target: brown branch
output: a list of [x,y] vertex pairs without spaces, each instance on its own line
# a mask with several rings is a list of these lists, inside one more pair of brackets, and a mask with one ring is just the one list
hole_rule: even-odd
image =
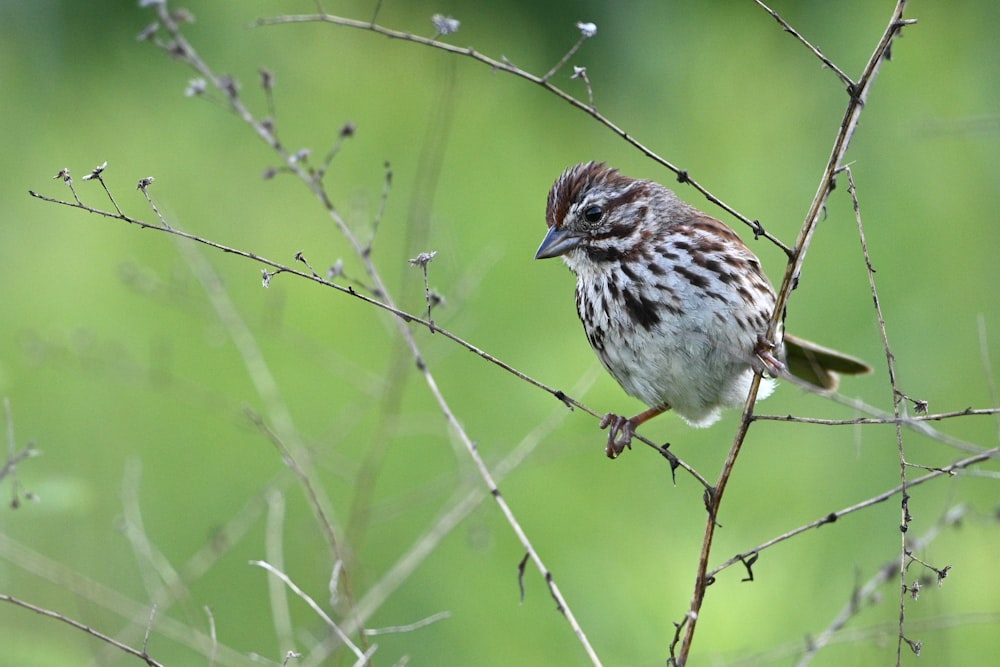
[[[828,198],[834,186],[834,181],[858,123],[864,104],[875,78],[889,51],[889,47],[904,25],[909,24],[902,17],[907,0],[898,0],[892,16],[857,84],[849,88],[850,98],[819,187],[790,255],[783,281],[777,293],[775,308],[768,328],[768,338],[774,341],[785,312],[790,293],[796,284],[812,238]],[[705,596],[707,587],[712,582],[707,570],[719,510],[724,492],[752,420],[752,414],[761,378],[758,373],[753,379],[738,429],[714,490],[707,497],[708,514],[691,602],[684,620],[684,633],[678,653],[669,659],[678,667],[682,667],[687,663]]]

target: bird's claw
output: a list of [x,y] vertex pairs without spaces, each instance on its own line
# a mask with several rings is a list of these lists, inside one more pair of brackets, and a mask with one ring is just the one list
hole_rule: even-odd
[[768,340],[764,334],[759,334],[757,340],[757,344],[755,350],[755,361],[760,362],[755,365],[754,370],[773,378],[779,377],[785,372],[786,368],[785,364],[774,352],[775,346],[772,342]]
[[610,427],[606,452],[607,457],[611,459],[615,459],[623,452],[626,447],[631,449],[631,440],[634,433],[634,424],[632,420],[612,413],[608,413],[602,419],[599,426],[602,430]]

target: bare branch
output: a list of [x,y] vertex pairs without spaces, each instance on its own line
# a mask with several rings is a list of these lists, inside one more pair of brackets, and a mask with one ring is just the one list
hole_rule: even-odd
[[593,107],[592,99],[585,102],[574,97],[546,79],[518,67],[505,58],[498,60],[485,55],[469,47],[460,47],[413,34],[384,27],[371,21],[361,21],[322,13],[309,15],[287,15],[258,19],[254,25],[261,26],[319,22],[368,31],[394,39],[410,42],[475,60],[497,71],[513,75],[540,86],[550,93],[587,114],[647,157],[676,174],[679,182],[688,184],[703,195],[707,200],[750,227],[756,237],[764,237],[788,254],[791,250],[776,237],[767,232],[758,220],[751,220],[719,198],[691,177],[689,172],[672,164]]
[[[849,621],[863,610],[862,605],[874,596],[878,588],[899,574],[899,564],[897,559],[885,564],[867,581],[850,595],[850,600],[823,632],[811,639],[806,651],[797,663],[795,667],[806,667],[820,650],[830,644],[835,634],[841,631]],[[910,544],[911,551],[924,550],[938,535],[943,527],[954,525],[964,517],[967,510],[965,506],[959,505],[950,510],[929,530]]]
[[581,34],[579,39],[570,49],[542,78],[542,82],[547,82],[554,74],[560,70],[579,49],[585,41],[596,34],[597,28],[593,23],[578,23],[577,26]]
[[[782,322],[790,294],[796,283],[814,232],[833,186],[833,180],[841,165],[860,117],[863,106],[876,76],[889,51],[890,45],[906,23],[901,17],[908,0],[898,0],[891,19],[862,74],[858,84],[852,87],[845,115],[834,141],[833,148],[818,190],[791,252],[783,281],[777,293],[776,303],[767,334],[768,340],[774,340]],[[706,591],[712,579],[707,575],[710,552],[717,523],[716,519],[724,492],[750,425],[761,377],[759,373],[754,376],[745,405],[743,415],[716,485],[707,498],[708,514],[691,602],[685,617],[686,622],[684,635],[677,654],[671,656],[671,661],[678,667],[684,667],[688,659]]]
[[830,513],[809,523],[784,533],[732,557],[707,573],[708,578],[714,578],[721,572],[753,555],[758,554],[802,533],[837,521],[841,518],[885,501],[901,493],[906,489],[913,488],[943,476],[952,476],[955,472],[992,459],[1000,454],[1000,447],[995,447],[979,454],[956,461],[945,467],[908,481],[905,487],[901,484],[851,506]]
[[948,412],[923,415],[907,415],[879,417],[863,417],[847,419],[828,419],[787,415],[767,415],[757,414],[753,415],[753,421],[775,421],[832,426],[841,426],[901,424],[905,426],[909,426],[931,421],[942,421],[950,419],[977,415],[990,416],[1000,415],[1000,408],[983,408],[977,409],[969,407],[963,410],[957,410]]
[[358,659],[360,664],[365,664],[367,660],[367,654],[360,649],[329,616],[315,600],[295,584],[288,575],[274,567],[265,561],[257,560],[251,560],[250,564],[264,569],[281,580],[286,586],[309,606],[326,624],[337,636],[355,655]]
[[782,28],[800,42],[816,56],[827,67],[835,73],[845,86],[852,88],[855,84],[846,73],[839,68],[818,49],[807,40],[775,11],[760,0],[754,0],[757,4],[775,19]]
[[4,601],[29,610],[41,615],[60,621],[74,628],[99,639],[123,652],[137,657],[151,667],[163,667],[161,663],[150,656],[146,651],[144,646],[142,651],[133,648],[84,624],[57,612],[37,606],[6,594],[0,593],[0,601]]
[[[729,454],[714,485],[663,446],[638,437],[668,459],[672,472],[682,466],[704,487],[708,514],[691,603],[675,629],[670,646],[671,664],[686,665],[707,589],[720,571],[740,562],[752,581],[754,564],[761,552],[802,533],[901,494],[902,528],[909,526],[908,490],[997,456],[998,448],[988,449],[951,439],[926,423],[974,415],[999,415],[1000,408],[981,408],[926,414],[927,402],[907,396],[900,388],[865,237],[853,174],[842,164],[868,94],[896,36],[913,21],[902,18],[907,0],[898,0],[893,17],[856,83],[780,16],[759,0],[754,1],[848,86],[849,99],[822,180],[792,248],[767,233],[759,223],[736,212],[597,111],[586,67],[574,65],[572,79],[584,79],[587,100],[580,100],[550,83],[597,28],[580,23],[581,39],[542,77],[510,64],[437,39],[458,29],[458,21],[442,15],[434,16],[435,36],[426,38],[376,25],[382,2],[377,2],[370,23],[328,15],[316,1],[317,15],[260,19],[256,25],[320,22],[367,31],[471,60],[531,82],[585,113],[629,144],[699,190],[704,196],[783,249],[789,258],[770,329],[772,337],[777,331],[837,177],[846,172],[889,371],[894,413],[871,412],[874,417],[841,420],[753,414],[760,377],[754,379]],[[422,269],[426,314],[419,317],[396,305],[411,303],[406,297],[394,300],[371,256],[375,236],[385,211],[392,175],[387,162],[381,201],[366,243],[344,222],[323,182],[344,142],[354,133],[354,124],[346,123],[320,165],[310,161],[310,150],[288,151],[278,139],[273,74],[260,69],[268,115],[258,120],[244,103],[236,79],[213,71],[181,34],[179,18],[166,10],[166,2],[154,2],[160,21],[144,30],[140,38],[160,46],[196,71],[188,92],[215,102],[244,121],[277,155],[281,163],[266,174],[294,174],[306,187],[360,259],[369,285],[348,279],[339,260],[324,278],[299,252],[295,258],[307,271],[175,229],[165,220],[149,192],[153,177],[141,179],[138,185],[159,223],[148,222],[123,214],[102,176],[106,162],[82,180],[98,180],[111,200],[113,212],[82,204],[66,168],[57,174],[71,190],[73,201],[54,199],[30,192],[33,197],[168,234],[178,241],[194,241],[221,252],[234,254],[262,265],[265,286],[282,273],[334,289],[390,314],[386,326],[396,326],[401,359],[414,362],[439,410],[478,472],[481,486],[460,489],[434,524],[359,602],[349,601],[350,611],[340,623],[336,635],[352,648],[358,665],[365,664],[377,646],[366,647],[365,637],[386,632],[410,632],[448,616],[445,611],[414,623],[367,631],[362,626],[390,592],[480,500],[492,496],[524,550],[519,579],[522,589],[527,562],[533,562],[593,665],[601,662],[558,587],[498,486],[504,470],[489,467],[455,413],[426,361],[417,339],[425,328],[557,398],[566,407],[601,416],[573,398],[534,379],[438,325],[431,319],[435,296],[430,290],[427,266],[434,253],[423,254],[410,261]],[[766,420],[828,425],[894,425],[900,466],[900,486],[784,533],[708,571],[723,497],[751,423]],[[198,260],[188,260],[204,284],[222,321],[226,324],[267,407],[269,419],[247,412],[260,430],[277,447],[304,488],[333,553],[331,596],[338,595],[346,570],[335,525],[309,473],[308,460],[297,445],[295,431],[279,398],[254,342],[245,340],[245,325],[232,317],[225,296],[216,290],[215,277],[199,268]],[[907,468],[922,467],[905,459],[902,428],[912,428],[974,454],[916,479],[907,480]],[[905,644],[917,652],[921,645],[904,634],[905,596],[918,592],[902,579],[908,565],[921,562],[903,537],[899,563],[877,574],[900,575],[897,662]],[[319,612],[317,603],[297,589],[274,558],[253,563],[270,570]],[[280,557],[280,515],[274,514],[268,533],[269,555]],[[209,613],[212,650],[211,663],[215,663],[215,618]],[[183,583],[185,576],[160,571],[161,579]],[[154,616],[150,613],[145,635],[147,641]],[[172,597],[162,586],[155,597]],[[948,571],[926,564],[942,577]],[[300,656],[289,650],[284,662]],[[291,637],[290,625],[278,634]],[[350,635],[358,639],[358,646],[348,643]],[[346,537],[354,545],[349,525]],[[359,495],[362,505],[371,498]],[[160,41],[165,32],[171,41]]]
[[413,623],[404,625],[392,626],[381,628],[365,629],[365,634],[369,636],[404,633],[412,632],[437,622],[451,617],[451,612],[443,611],[429,616]]
[[875,279],[875,271],[872,265],[868,249],[856,187],[850,167],[844,166],[849,182],[849,190],[855,215],[875,311],[883,344],[891,391],[894,416],[896,421],[895,432],[900,469],[900,484],[901,502],[899,572],[900,581],[899,608],[899,621],[897,637],[897,665],[901,659],[902,644],[905,640],[904,628],[905,620],[906,591],[905,580],[906,538],[911,517],[909,510],[909,494],[907,490],[907,465],[903,437],[903,425],[898,421],[901,416],[901,405],[903,394],[897,382],[895,359],[889,341]]

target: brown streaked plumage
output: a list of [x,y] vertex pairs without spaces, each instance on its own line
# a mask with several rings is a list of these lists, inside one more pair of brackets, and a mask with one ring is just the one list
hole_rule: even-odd
[[[774,377],[792,375],[819,389],[835,389],[838,373],[855,374],[871,372],[864,362],[781,332],[773,345],[764,339],[776,294],[756,257],[732,228],[678,199],[672,191],[655,182],[630,178],[602,163],[588,162],[568,169],[557,179],[549,193],[546,218],[549,230],[536,254],[536,259],[560,256],[577,276],[576,305],[590,344],[606,369],[630,395],[640,399],[651,408],[630,419],[611,414],[602,419],[601,428],[611,427],[606,454],[613,459],[629,444],[636,426],[671,408],[692,426],[707,426],[718,420],[721,409],[743,405],[754,371]],[[773,389],[773,379],[763,378],[757,398],[765,398]]]

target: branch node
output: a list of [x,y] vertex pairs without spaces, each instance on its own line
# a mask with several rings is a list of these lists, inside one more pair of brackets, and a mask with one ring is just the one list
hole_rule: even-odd
[[520,592],[520,603],[523,604],[525,600],[526,593],[524,581],[524,577],[527,563],[531,554],[526,552],[522,559],[519,561],[518,568],[518,581]]
[[681,465],[679,458],[671,452],[669,450],[670,443],[668,442],[656,448],[661,455],[668,460],[671,470],[672,482],[676,487],[676,471]]
[[742,554],[738,557],[741,563],[743,564],[747,571],[747,577],[740,580],[743,582],[754,582],[754,576],[752,567],[757,561],[759,557],[759,552],[751,552],[748,557]]
[[573,410],[574,406],[572,401],[564,392],[560,390],[556,390],[553,394],[556,398],[564,404],[568,409]]

